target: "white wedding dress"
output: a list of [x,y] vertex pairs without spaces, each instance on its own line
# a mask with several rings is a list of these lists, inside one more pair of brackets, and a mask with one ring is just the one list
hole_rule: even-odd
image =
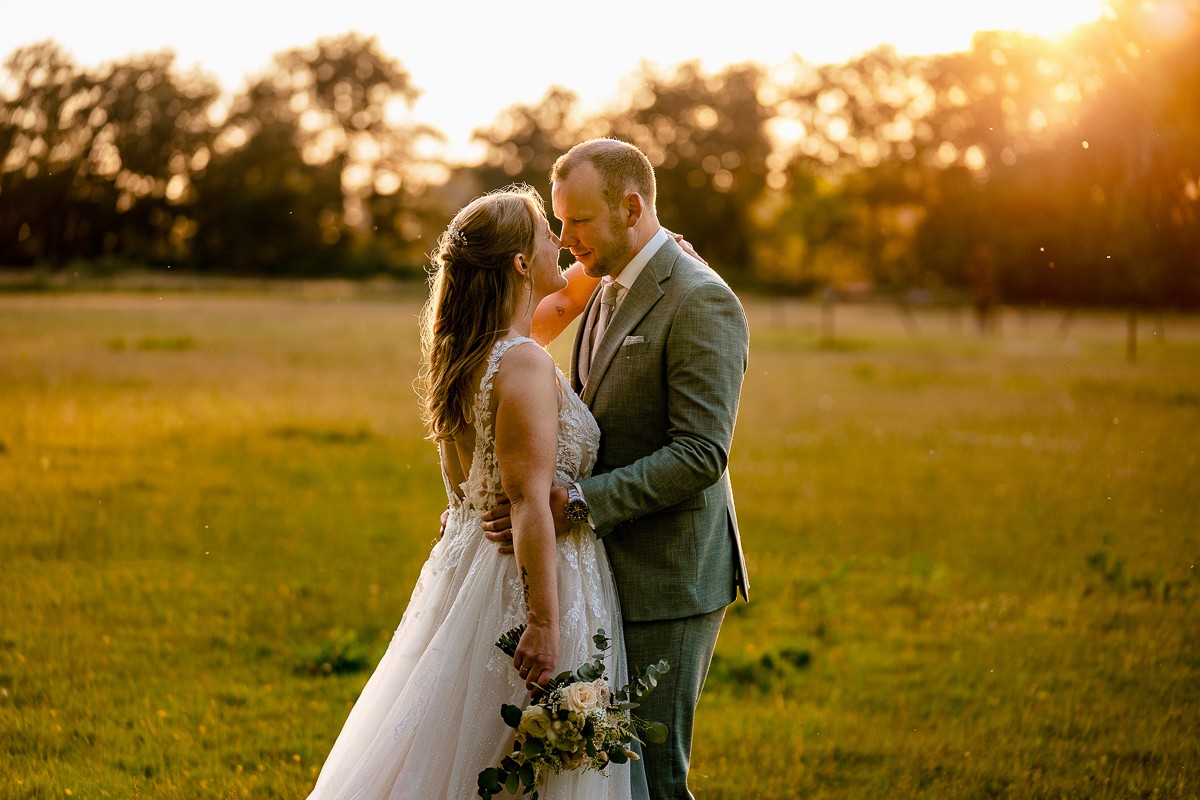
[[[320,774],[309,800],[466,800],[477,796],[477,773],[496,764],[512,748],[512,731],[499,716],[502,703],[525,707],[529,697],[511,659],[494,646],[500,635],[525,621],[526,612],[514,557],[484,538],[481,515],[502,493],[489,409],[493,380],[504,354],[513,346],[536,342],[521,338],[499,341],[493,349],[474,404],[475,449],[467,480],[456,490],[442,469],[451,511],[444,532],[423,567],[408,606],[386,652],[354,706]],[[559,670],[574,669],[595,653],[592,636],[602,628],[613,643],[604,660],[614,689],[627,682],[618,600],[605,551],[586,524],[556,542],[561,639]],[[555,486],[566,487],[592,470],[600,434],[593,417],[559,371],[560,407]],[[611,765],[603,772],[576,770],[551,777],[538,793],[543,800],[630,800],[632,773],[644,792],[640,763],[636,772],[627,765]]]

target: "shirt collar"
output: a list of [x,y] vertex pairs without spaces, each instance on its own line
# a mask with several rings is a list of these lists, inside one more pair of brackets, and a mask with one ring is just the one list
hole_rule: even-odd
[[669,238],[665,230],[661,227],[655,234],[623,269],[615,279],[621,288],[617,291],[626,291],[630,289],[644,268],[661,247]]

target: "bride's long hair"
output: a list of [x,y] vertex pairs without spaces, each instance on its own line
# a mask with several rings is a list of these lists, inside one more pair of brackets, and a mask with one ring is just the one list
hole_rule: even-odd
[[438,442],[454,438],[471,424],[471,406],[476,390],[475,381],[496,340],[509,330],[520,280],[511,266],[517,253],[531,261],[536,247],[537,223],[545,219],[544,201],[532,186],[516,185],[478,197],[459,211],[439,239],[431,260],[430,295],[421,312],[422,364],[418,380],[418,392],[422,401],[422,417],[431,439]]

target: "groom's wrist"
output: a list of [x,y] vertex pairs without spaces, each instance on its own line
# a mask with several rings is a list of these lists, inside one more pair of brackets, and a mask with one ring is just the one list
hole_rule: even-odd
[[590,509],[578,483],[568,486],[565,513],[568,519],[576,523],[585,523],[594,530],[595,526],[592,518]]

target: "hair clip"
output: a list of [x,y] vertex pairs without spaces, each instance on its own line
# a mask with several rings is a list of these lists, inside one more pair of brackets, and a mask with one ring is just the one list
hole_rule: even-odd
[[452,241],[460,246],[465,247],[467,246],[468,242],[466,235],[460,230],[456,228],[451,228],[449,231],[449,236]]

